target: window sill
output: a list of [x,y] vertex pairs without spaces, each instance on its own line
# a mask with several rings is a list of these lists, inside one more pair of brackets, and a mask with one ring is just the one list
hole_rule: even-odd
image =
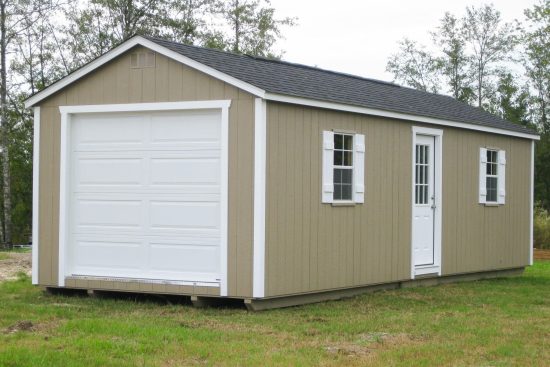
[[356,203],[351,201],[338,201],[340,202],[335,202],[331,203],[332,206],[337,207],[351,207],[356,205]]
[[485,204],[481,204],[487,207],[498,207],[504,204],[494,203],[483,203]]

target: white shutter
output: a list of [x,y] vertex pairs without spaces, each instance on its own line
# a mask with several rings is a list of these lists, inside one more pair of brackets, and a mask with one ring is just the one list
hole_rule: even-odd
[[487,170],[486,166],[487,158],[487,148],[480,148],[479,171],[479,203],[484,204],[486,203],[486,174]]
[[365,179],[365,136],[361,134],[355,134],[354,139],[355,144],[354,145],[354,201],[357,203],[364,203]]
[[322,164],[322,203],[332,203],[333,201],[334,184],[333,183],[333,171],[334,149],[334,133],[331,131],[323,131],[323,141]]
[[498,204],[505,204],[505,177],[506,159],[505,150],[499,150],[498,153],[498,196],[497,201],[498,199]]

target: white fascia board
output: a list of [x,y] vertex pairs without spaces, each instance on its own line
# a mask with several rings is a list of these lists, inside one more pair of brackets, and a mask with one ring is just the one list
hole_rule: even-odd
[[89,105],[61,106],[59,108],[61,114],[91,113],[128,112],[151,111],[183,110],[198,109],[225,109],[229,108],[231,104],[231,100],[209,100],[205,101],[168,102],[117,104]]
[[266,110],[266,101],[260,98],[255,98],[254,152],[254,222],[253,245],[253,298],[263,298],[265,295],[265,245],[266,201]]
[[320,101],[312,99],[282,95],[278,94],[266,93],[265,98],[267,100],[286,103],[302,105],[326,109],[343,111],[368,115],[378,116],[431,124],[480,131],[535,140],[540,140],[539,135],[511,131],[503,129],[458,122],[447,120],[401,113],[369,108],[355,106],[337,103]]
[[38,93],[32,96],[25,101],[25,107],[29,108],[81,78],[132,48],[139,45],[143,46],[165,56],[227,83],[248,92],[257,97],[264,97],[265,91],[259,88],[235,78],[178,53],[140,36],[135,36],[89,63],[60,80]]
[[32,211],[32,268],[31,272],[32,276],[32,284],[37,285],[39,281],[38,277],[39,271],[38,266],[39,268],[39,168],[40,146],[40,107],[35,107],[34,110],[33,144],[33,178]]

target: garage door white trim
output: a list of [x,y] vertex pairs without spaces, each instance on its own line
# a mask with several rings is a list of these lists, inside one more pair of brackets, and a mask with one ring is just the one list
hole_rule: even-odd
[[69,233],[68,219],[69,209],[69,166],[70,162],[69,141],[71,134],[71,116],[75,114],[121,112],[154,111],[216,109],[221,110],[221,197],[220,201],[221,215],[220,231],[221,235],[220,252],[220,283],[209,283],[214,287],[220,287],[220,296],[227,296],[227,276],[228,200],[228,111],[231,101],[227,100],[216,100],[214,101],[172,102],[164,103],[150,103],[67,106],[60,106],[61,118],[60,184],[59,239],[59,255],[58,286],[64,286],[67,273],[67,245]]

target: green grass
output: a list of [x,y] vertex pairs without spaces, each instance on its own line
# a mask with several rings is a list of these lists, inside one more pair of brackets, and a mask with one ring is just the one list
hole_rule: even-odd
[[1,250],[0,248],[0,256],[1,254],[18,253],[28,253],[32,251],[31,248],[15,248],[8,250],[2,248]]
[[168,303],[154,298],[135,300],[131,298],[90,298],[83,296],[49,295],[32,286],[26,277],[0,284],[0,366],[108,366],[261,365],[318,365],[473,366],[546,365],[550,359],[550,261],[539,261],[521,277],[380,292],[347,300],[257,313],[251,313],[241,308],[195,309],[188,305]]
[[10,258],[9,253],[7,252],[0,252],[0,260],[5,260],[9,258]]

